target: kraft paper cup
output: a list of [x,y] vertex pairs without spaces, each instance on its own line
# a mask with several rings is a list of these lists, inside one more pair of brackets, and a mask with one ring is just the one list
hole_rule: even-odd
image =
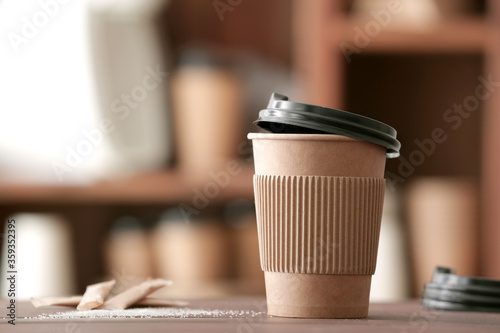
[[268,315],[307,318],[361,318],[367,316],[371,278],[375,269],[385,185],[384,174],[387,149],[376,144],[339,135],[325,134],[251,134],[247,137],[253,141],[255,167],[254,184],[261,267],[265,274]]

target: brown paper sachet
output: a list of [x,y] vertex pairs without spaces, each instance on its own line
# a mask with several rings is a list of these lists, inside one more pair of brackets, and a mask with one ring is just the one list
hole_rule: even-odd
[[184,307],[189,305],[189,302],[185,301],[169,300],[150,297],[147,297],[133,304],[133,306],[148,307]]
[[[49,306],[63,306],[76,307],[82,300],[84,296],[78,295],[79,296],[59,297],[54,297],[30,298],[32,303],[36,308],[40,307]],[[150,297],[147,297],[131,305],[131,307],[184,307],[189,305],[189,302],[185,301],[170,300]]]
[[32,297],[30,298],[31,302],[36,308],[46,306],[67,306],[76,307],[81,301],[83,297],[83,296],[79,295],[78,296],[60,297],[46,297],[38,298]]
[[87,286],[86,290],[81,301],[80,302],[77,307],[78,310],[88,310],[100,307],[104,304],[107,297],[111,289],[112,289],[116,282],[114,279],[110,281],[102,282]]
[[136,303],[155,291],[166,286],[172,285],[172,281],[168,280],[160,279],[155,279],[149,280],[143,282],[138,285],[134,286],[123,292],[111,298],[107,299],[103,305],[98,309],[109,309],[107,310],[125,309]]

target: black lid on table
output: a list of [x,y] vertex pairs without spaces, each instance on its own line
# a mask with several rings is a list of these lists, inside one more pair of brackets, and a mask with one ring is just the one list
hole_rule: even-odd
[[433,274],[431,282],[425,284],[424,291],[422,295],[422,304],[428,307],[445,310],[465,311],[486,312],[500,312],[500,281],[477,277],[457,276],[452,268],[436,267]]

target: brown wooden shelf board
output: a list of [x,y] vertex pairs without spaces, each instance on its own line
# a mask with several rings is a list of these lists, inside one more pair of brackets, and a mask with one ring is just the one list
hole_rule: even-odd
[[211,177],[193,177],[193,175],[175,170],[165,170],[147,173],[119,179],[104,181],[91,185],[80,186],[34,185],[0,183],[0,206],[19,205],[36,205],[45,204],[56,205],[79,204],[164,204],[185,202],[190,203],[198,191],[204,193],[207,185],[211,202],[224,202],[233,198],[253,198],[252,180],[253,166],[243,164],[241,173],[231,177],[227,186],[218,185]]
[[331,39],[333,43],[339,45],[343,42],[358,48],[361,52],[384,53],[390,52],[433,53],[443,53],[458,52],[464,53],[483,52],[487,44],[488,32],[488,25],[485,19],[477,17],[468,17],[455,20],[445,21],[420,27],[404,26],[396,24],[390,24],[386,27],[381,27],[380,32],[364,37],[358,37],[370,29],[370,22],[375,20],[365,20],[352,18],[331,21]]

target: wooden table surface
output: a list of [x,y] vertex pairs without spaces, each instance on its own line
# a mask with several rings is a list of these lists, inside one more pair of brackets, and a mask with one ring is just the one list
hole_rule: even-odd
[[253,315],[230,315],[222,313],[220,317],[203,316],[196,318],[168,318],[90,319],[86,318],[76,319],[38,319],[39,315],[75,310],[71,308],[63,307],[34,308],[31,303],[18,301],[16,305],[16,326],[8,325],[6,314],[7,299],[0,299],[1,317],[0,332],[39,332],[64,333],[105,332],[109,333],[138,332],[231,332],[239,333],[266,332],[394,332],[402,333],[461,332],[500,332],[500,313],[484,313],[458,312],[435,310],[422,307],[417,300],[395,303],[371,304],[368,319],[299,319],[270,317],[265,314],[265,300],[261,298],[233,298],[229,299],[190,301],[189,309],[224,310],[249,310]]

